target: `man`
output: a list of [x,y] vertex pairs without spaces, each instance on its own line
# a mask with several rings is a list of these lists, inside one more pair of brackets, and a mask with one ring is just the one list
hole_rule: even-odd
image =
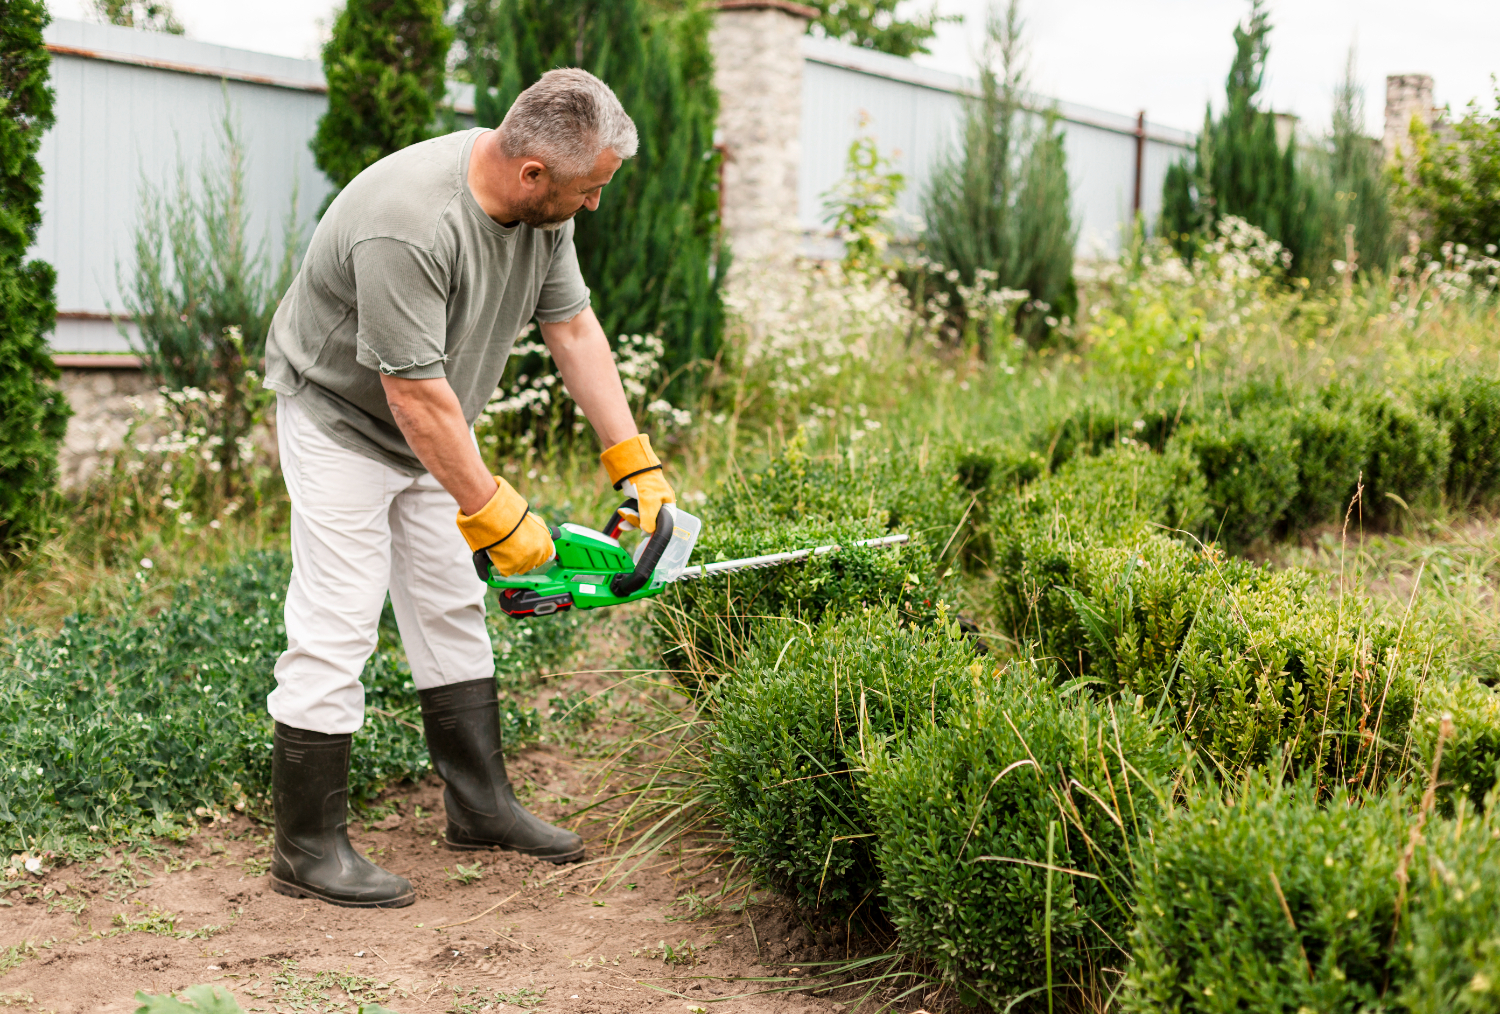
[[417,690],[433,766],[446,783],[447,845],[455,849],[508,848],[560,864],[583,857],[581,838],[527,813],[514,796],[503,762],[493,659],[471,553],[486,549],[494,569],[507,576],[541,566],[555,555],[548,529],[510,485],[485,467],[469,428],[496,388],[517,333],[534,318],[570,392],[607,449],[601,457],[612,482],[640,500],[641,527],[654,532],[658,508],[675,499],[646,435],[637,432],[606,338],[592,310],[573,246],[573,215],[597,208],[603,188],[638,145],[635,127],[608,86],[582,69],[550,71],[520,96],[498,129],[460,132],[411,146],[368,167],[339,194],[319,223],[299,273],[275,314],[267,346],[267,386],[276,391],[281,464],[291,502],[293,567],[285,608],[288,645],[275,666],[273,780],[276,832],[271,874],[275,891],[349,906],[397,908],[415,900],[411,885],[353,852],[345,829],[351,737],[363,722],[362,668],[376,646],[378,621],[388,589]]

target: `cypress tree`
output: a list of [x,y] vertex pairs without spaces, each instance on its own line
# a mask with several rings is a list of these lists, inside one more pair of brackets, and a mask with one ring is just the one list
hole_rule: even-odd
[[64,435],[70,410],[54,383],[60,374],[51,358],[46,337],[55,323],[55,270],[46,262],[24,259],[41,221],[42,168],[36,156],[44,133],[53,125],[53,93],[48,84],[50,61],[41,33],[49,18],[42,0],[0,0],[0,543],[12,548],[34,537],[44,527],[47,495],[55,483],[57,446]]
[[593,291],[593,304],[607,335],[656,333],[665,341],[667,366],[674,370],[707,360],[716,353],[722,326],[721,282],[725,265],[718,249],[717,166],[712,139],[717,110],[706,13],[693,6],[649,17],[636,0],[469,0],[458,27],[467,48],[465,66],[476,86],[477,123],[497,126],[517,96],[551,68],[581,66],[611,86],[640,134],[637,154],[620,167],[596,211],[577,215],[575,241],[583,276]]
[[1295,141],[1282,148],[1277,140],[1275,115],[1258,108],[1257,97],[1263,85],[1271,25],[1262,0],[1253,0],[1249,20],[1235,28],[1236,55],[1226,83],[1226,109],[1216,121],[1208,110],[1191,166],[1181,163],[1170,168],[1164,182],[1162,227],[1181,252],[1191,255],[1201,237],[1224,215],[1237,216],[1260,228],[1287,248],[1296,264],[1309,255],[1321,232],[1315,192],[1299,174]]
[[923,198],[924,244],[928,257],[960,275],[956,282],[943,281],[954,306],[971,317],[976,308],[963,306],[959,286],[974,286],[984,272],[990,273],[990,287],[1025,290],[1031,298],[1020,308],[1015,324],[1018,333],[1035,345],[1046,339],[1055,321],[1076,311],[1076,286],[1072,272],[1076,230],[1072,220],[1064,138],[1053,115],[1038,115],[1024,107],[1023,50],[1018,2],[1011,0],[1005,11],[990,18],[979,97],[970,102],[965,121],[962,148],[938,165]]
[[322,55],[329,103],[311,145],[316,163],[337,188],[323,207],[362,170],[387,155],[435,134],[439,105],[445,94],[446,58],[454,33],[444,22],[444,0],[348,0],[339,13]]

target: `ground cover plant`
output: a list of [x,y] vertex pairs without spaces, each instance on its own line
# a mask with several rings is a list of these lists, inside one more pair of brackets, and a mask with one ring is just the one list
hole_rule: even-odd
[[[268,815],[271,721],[265,712],[264,697],[273,687],[272,666],[285,645],[281,614],[290,562],[283,552],[259,552],[186,583],[160,609],[149,609],[143,596],[123,603],[119,613],[87,612],[68,616],[57,633],[11,630],[0,666],[0,740],[7,763],[0,765],[0,841],[11,850],[88,856],[116,840],[180,834],[198,821],[233,809]],[[387,609],[380,646],[365,669],[366,722],[355,736],[350,791],[355,804],[369,802],[386,785],[422,775],[429,767],[414,688]],[[559,624],[495,626],[496,663],[506,695],[501,718],[507,748],[517,748],[541,735],[542,720],[534,707],[518,699],[538,673],[558,667],[577,641],[578,621],[570,617]]]

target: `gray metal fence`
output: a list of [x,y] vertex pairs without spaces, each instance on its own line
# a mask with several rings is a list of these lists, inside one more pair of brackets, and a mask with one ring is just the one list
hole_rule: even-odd
[[[955,147],[964,119],[964,97],[976,93],[977,81],[923,67],[908,60],[810,37],[803,38],[804,67],[801,171],[799,178],[799,219],[812,242],[826,231],[822,196],[843,176],[849,144],[863,133],[870,134],[907,180],[898,207],[913,220],[920,220],[920,200],[935,167]],[[1150,223],[1159,216],[1163,178],[1169,165],[1182,158],[1194,140],[1188,132],[1076,104],[1036,100],[1031,108],[1055,110],[1064,133],[1081,257],[1116,253],[1123,229],[1132,220],[1136,193],[1138,152],[1140,209]]]
[[[255,240],[277,235],[295,199],[305,235],[329,187],[314,165],[308,145],[327,101],[320,63],[244,51],[164,34],[58,19],[45,32],[53,60],[57,123],[43,141],[41,158],[45,172],[42,227],[32,253],[57,267],[59,319],[52,345],[57,353],[120,353],[131,348],[110,316],[124,310],[119,284],[132,264],[131,234],[138,218],[142,180],[161,186],[173,182],[180,161],[194,172],[203,157],[218,157],[218,128],[228,103],[248,150],[247,189]],[[883,151],[891,153],[909,182],[901,208],[915,216],[924,184],[955,136],[972,82],[885,55],[806,37],[798,214],[810,236],[826,235],[821,197],[842,176],[848,144],[858,135],[862,110]],[[1081,230],[1081,254],[1113,250],[1131,212],[1138,140],[1134,118],[1058,103],[1067,138],[1069,168]],[[1141,142],[1143,211],[1155,217],[1164,169],[1190,144],[1190,134],[1148,124]],[[472,87],[453,85],[448,98],[461,115],[472,114]]]

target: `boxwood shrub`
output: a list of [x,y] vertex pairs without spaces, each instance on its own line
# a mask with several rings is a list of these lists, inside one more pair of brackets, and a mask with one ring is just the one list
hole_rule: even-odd
[[1362,414],[1345,409],[1337,410],[1311,403],[1300,406],[1289,418],[1292,437],[1296,451],[1297,476],[1296,491],[1277,526],[1278,533],[1291,535],[1321,525],[1340,522],[1345,515],[1370,452],[1371,434],[1368,422]]
[[1011,576],[997,583],[997,611],[1025,619],[1017,634],[1037,657],[1053,658],[1065,677],[1087,680],[1096,692],[1138,695],[1176,721],[1189,740],[1226,774],[1269,761],[1287,743],[1285,761],[1295,767],[1317,767],[1349,777],[1359,770],[1372,777],[1395,766],[1413,714],[1420,682],[1443,661],[1438,646],[1423,643],[1422,632],[1375,618],[1352,620],[1307,571],[1268,569],[1152,533],[1112,544],[1093,539],[1028,543]]
[[1205,528],[1204,537],[1236,551],[1270,535],[1298,494],[1298,444],[1293,435],[1292,420],[1296,413],[1291,408],[1252,409],[1237,417],[1217,417],[1186,428],[1173,438],[1198,464],[1206,480],[1207,497],[1212,513]]
[[736,854],[744,858],[763,882],[771,884],[807,908],[847,913],[870,900],[880,884],[873,856],[875,830],[869,818],[864,790],[866,754],[878,744],[895,753],[912,733],[941,722],[972,696],[979,664],[971,646],[952,623],[925,630],[901,626],[894,610],[856,610],[830,616],[814,627],[793,621],[766,626],[731,678],[715,687],[710,780]]
[[1125,1011],[1242,1012],[1249,1014],[1296,1014],[1300,1011],[1370,1011],[1395,1009],[1384,996],[1391,981],[1400,982],[1401,969],[1391,958],[1399,859],[1407,838],[1407,799],[1397,795],[1360,799],[1335,788],[1332,799],[1321,798],[1328,788],[1309,776],[1287,785],[1257,775],[1224,791],[1205,791],[1158,823],[1152,834],[1154,844],[1138,865],[1136,923],[1130,938],[1132,958],[1123,999]]
[[838,521],[808,520],[797,522],[753,516],[731,523],[707,525],[693,559],[705,563],[835,544],[845,547],[836,552],[776,567],[739,572],[727,576],[676,582],[653,601],[651,618],[663,641],[663,660],[686,689],[697,692],[729,672],[767,622],[779,630],[787,618],[816,624],[826,611],[875,607],[896,609],[906,623],[931,623],[954,583],[939,575],[927,542],[920,534],[901,546],[854,548],[851,543],[890,534],[882,522],[869,519]]
[[1116,981],[1102,970],[1123,967],[1122,945],[1132,921],[1133,882],[1144,835],[1164,805],[1181,755],[1172,736],[1151,728],[1148,715],[1083,696],[1061,694],[1034,664],[1018,663],[983,685],[975,700],[940,727],[928,726],[901,749],[880,752],[867,782],[886,903],[904,949],[936,964],[948,981],[996,1008],[1046,982],[1048,863],[1052,864],[1050,938],[1053,982],[1065,994],[1091,987],[1102,1000]]
[[1327,395],[1336,411],[1352,408],[1363,416],[1370,431],[1370,450],[1364,474],[1363,516],[1393,524],[1409,515],[1403,503],[1412,510],[1431,509],[1440,503],[1451,456],[1449,426],[1418,408],[1402,395],[1390,390],[1374,393],[1350,393],[1332,387]]
[[1448,504],[1460,510],[1493,504],[1500,493],[1500,380],[1476,375],[1444,373],[1424,378],[1416,393],[1424,409],[1448,430],[1450,451],[1444,489]]

